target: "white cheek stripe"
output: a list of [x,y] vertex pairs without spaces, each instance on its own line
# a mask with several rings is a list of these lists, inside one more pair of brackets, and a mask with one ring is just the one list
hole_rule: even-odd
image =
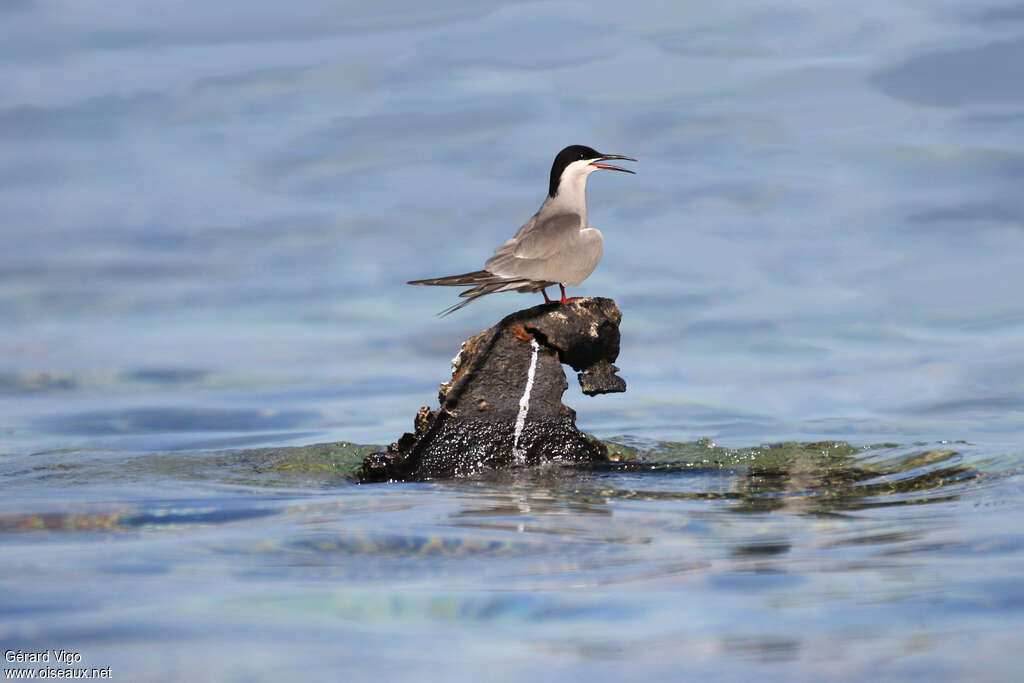
[[535,338],[531,338],[532,356],[527,376],[527,380],[524,392],[519,401],[519,411],[516,420],[514,435],[513,454],[518,464],[525,464],[525,453],[519,449],[518,444],[525,422],[529,408],[529,402],[535,377],[536,366],[539,350],[539,345]]

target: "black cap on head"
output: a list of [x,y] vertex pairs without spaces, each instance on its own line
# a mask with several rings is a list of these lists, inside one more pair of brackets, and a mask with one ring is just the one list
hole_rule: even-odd
[[596,159],[602,156],[601,154],[592,148],[582,145],[570,145],[559,152],[556,156],[553,163],[551,171],[549,187],[549,196],[553,197],[556,195],[560,178],[562,173],[568,165],[576,161],[592,159]]

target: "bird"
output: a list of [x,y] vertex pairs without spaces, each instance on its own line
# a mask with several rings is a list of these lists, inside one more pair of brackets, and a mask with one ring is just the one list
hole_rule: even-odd
[[[410,285],[470,287],[458,295],[466,299],[442,311],[437,315],[444,317],[486,295],[505,291],[542,292],[546,304],[568,303],[578,298],[566,298],[565,286],[579,284],[591,274],[602,257],[603,239],[600,231],[588,225],[585,194],[587,178],[592,172],[602,169],[633,173],[634,171],[605,163],[611,160],[637,161],[627,156],[603,154],[585,145],[569,145],[557,153],[551,168],[548,194],[537,212],[519,228],[515,235],[496,248],[481,270],[443,277],[409,281]],[[562,292],[560,302],[549,298],[546,289],[557,284]]]

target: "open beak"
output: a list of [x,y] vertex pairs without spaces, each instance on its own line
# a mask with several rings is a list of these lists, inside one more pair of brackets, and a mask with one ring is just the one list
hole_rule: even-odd
[[602,163],[601,162],[608,160],[624,160],[635,161],[637,160],[630,157],[618,155],[602,155],[596,160],[589,163],[591,165],[601,169],[613,170],[636,174],[634,171],[616,166]]

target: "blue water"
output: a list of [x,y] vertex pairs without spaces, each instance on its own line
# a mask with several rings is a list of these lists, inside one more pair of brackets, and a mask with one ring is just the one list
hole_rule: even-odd
[[[1009,2],[724,3],[687,6],[648,2],[534,3],[244,3],[10,0],[0,4],[0,326],[0,647],[73,649],[123,680],[276,680],[283,677],[468,679],[651,679],[688,673],[730,678],[907,677],[1009,679],[1022,667],[1021,497],[1024,414],[1024,10]],[[453,302],[453,290],[406,287],[405,280],[473,270],[540,205],[554,153],[572,142],[638,158],[636,176],[598,172],[589,180],[589,220],[605,234],[605,259],[573,295],[614,297],[622,311],[624,394],[587,399],[573,386],[565,395],[584,431],[660,455],[658,443],[710,440],[733,449],[786,441],[844,441],[864,450],[844,467],[875,467],[882,483],[910,471],[926,493],[843,490],[812,463],[813,486],[802,485],[797,464],[778,491],[739,468],[359,487],[342,477],[272,476],[231,456],[240,450],[341,441],[385,445],[410,427],[418,406],[432,403],[461,340],[540,297],[507,293],[486,298],[445,320],[432,315]],[[971,475],[934,482],[953,463]]]

